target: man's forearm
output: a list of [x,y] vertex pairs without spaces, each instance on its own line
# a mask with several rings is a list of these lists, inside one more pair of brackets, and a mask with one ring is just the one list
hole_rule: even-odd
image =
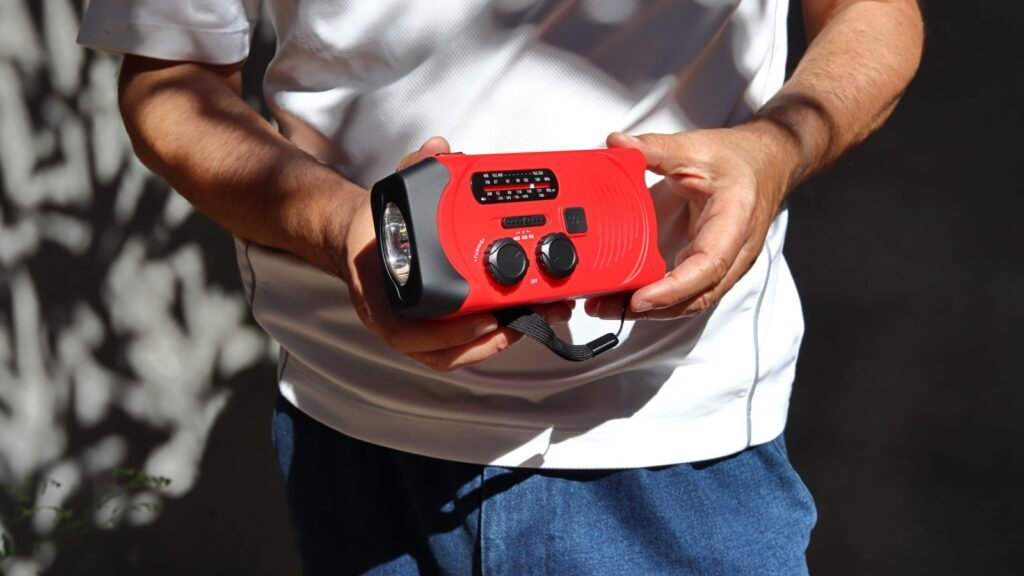
[[788,190],[830,166],[845,152],[858,144],[880,127],[892,111],[917,69],[922,52],[923,26],[917,4],[912,0],[877,1],[873,0],[851,1],[805,0],[804,5],[810,44],[793,75],[784,86],[753,118],[750,125],[767,131],[773,159],[785,167]]
[[338,273],[341,255],[331,253],[342,246],[348,219],[365,192],[290,143],[240,98],[240,73],[237,67],[218,67],[196,64],[163,62],[128,56],[123,67],[119,94],[122,114],[136,152],[149,168],[163,177],[199,210],[236,235],[265,245],[291,251],[327,272]]

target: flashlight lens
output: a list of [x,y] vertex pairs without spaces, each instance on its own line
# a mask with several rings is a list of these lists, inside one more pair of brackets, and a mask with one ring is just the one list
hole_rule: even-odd
[[383,240],[388,271],[392,277],[399,286],[404,286],[408,280],[412,258],[410,242],[406,222],[400,209],[393,203],[388,203],[382,215],[382,224]]

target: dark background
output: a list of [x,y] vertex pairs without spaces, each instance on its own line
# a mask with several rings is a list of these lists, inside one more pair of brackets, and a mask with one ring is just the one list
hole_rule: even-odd
[[[803,300],[807,331],[799,362],[788,430],[792,459],[817,500],[820,518],[808,553],[813,574],[1022,574],[1019,550],[1024,543],[1024,478],[1022,474],[1024,375],[1021,364],[1024,281],[1020,171],[1024,154],[1016,134],[1024,127],[1024,71],[1017,59],[1023,54],[1016,26],[1024,15],[1024,4],[1011,2],[924,2],[927,36],[921,70],[886,127],[832,170],[793,194],[790,230],[785,251]],[[793,21],[793,51],[801,49]]]
[[[1024,317],[1020,197],[1024,192],[1016,175],[1024,156],[1015,136],[1023,127],[1024,84],[1017,30],[1024,14],[1024,4],[1011,2],[966,3],[925,1],[927,40],[922,69],[887,126],[828,173],[793,193],[786,253],[803,300],[807,331],[799,365],[787,434],[793,461],[817,500],[819,519],[808,556],[814,574],[1019,574],[1019,550],[1024,543],[1021,454],[1024,449],[1024,419],[1017,417],[1024,392],[1018,350],[1024,342],[1018,331]],[[50,574],[289,574],[297,568],[267,429],[274,392],[272,364],[266,362],[216,384],[234,394],[211,431],[195,487],[184,496],[168,500],[159,521],[148,526],[89,532],[64,539]],[[239,291],[229,239],[201,216],[190,216],[181,233],[210,247],[205,263],[215,282]],[[34,265],[39,276],[61,282],[65,274],[52,255]],[[799,6],[792,7],[791,60],[803,50]],[[264,51],[253,54],[249,66],[259,68],[270,56]],[[166,189],[147,191],[158,204]],[[250,77],[246,85],[251,93],[259,83]]]

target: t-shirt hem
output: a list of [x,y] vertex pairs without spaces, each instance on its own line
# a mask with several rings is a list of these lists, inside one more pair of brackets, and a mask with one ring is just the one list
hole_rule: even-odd
[[[282,395],[297,408],[324,425],[359,440],[401,451],[444,460],[505,467],[551,469],[610,469],[643,468],[705,461],[738,453],[750,446],[771,441],[784,431],[789,397],[769,395],[761,399],[754,418],[758,420],[748,444],[746,397],[740,396],[702,417],[679,420],[654,419],[641,422],[610,421],[590,429],[576,430],[567,428],[460,421],[395,411],[351,399],[341,400],[319,383],[302,381],[301,372],[291,372],[280,384]],[[761,383],[769,388],[778,383]]]

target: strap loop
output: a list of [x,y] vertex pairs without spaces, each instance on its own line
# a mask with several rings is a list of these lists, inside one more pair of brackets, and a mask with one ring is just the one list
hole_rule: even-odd
[[[618,334],[608,333],[584,345],[576,345],[568,343],[558,337],[544,318],[529,308],[522,306],[518,306],[495,311],[494,313],[500,325],[512,329],[541,343],[557,355],[569,361],[579,362],[590,359],[614,347],[619,343]],[[625,313],[625,308],[619,330],[621,334]]]

